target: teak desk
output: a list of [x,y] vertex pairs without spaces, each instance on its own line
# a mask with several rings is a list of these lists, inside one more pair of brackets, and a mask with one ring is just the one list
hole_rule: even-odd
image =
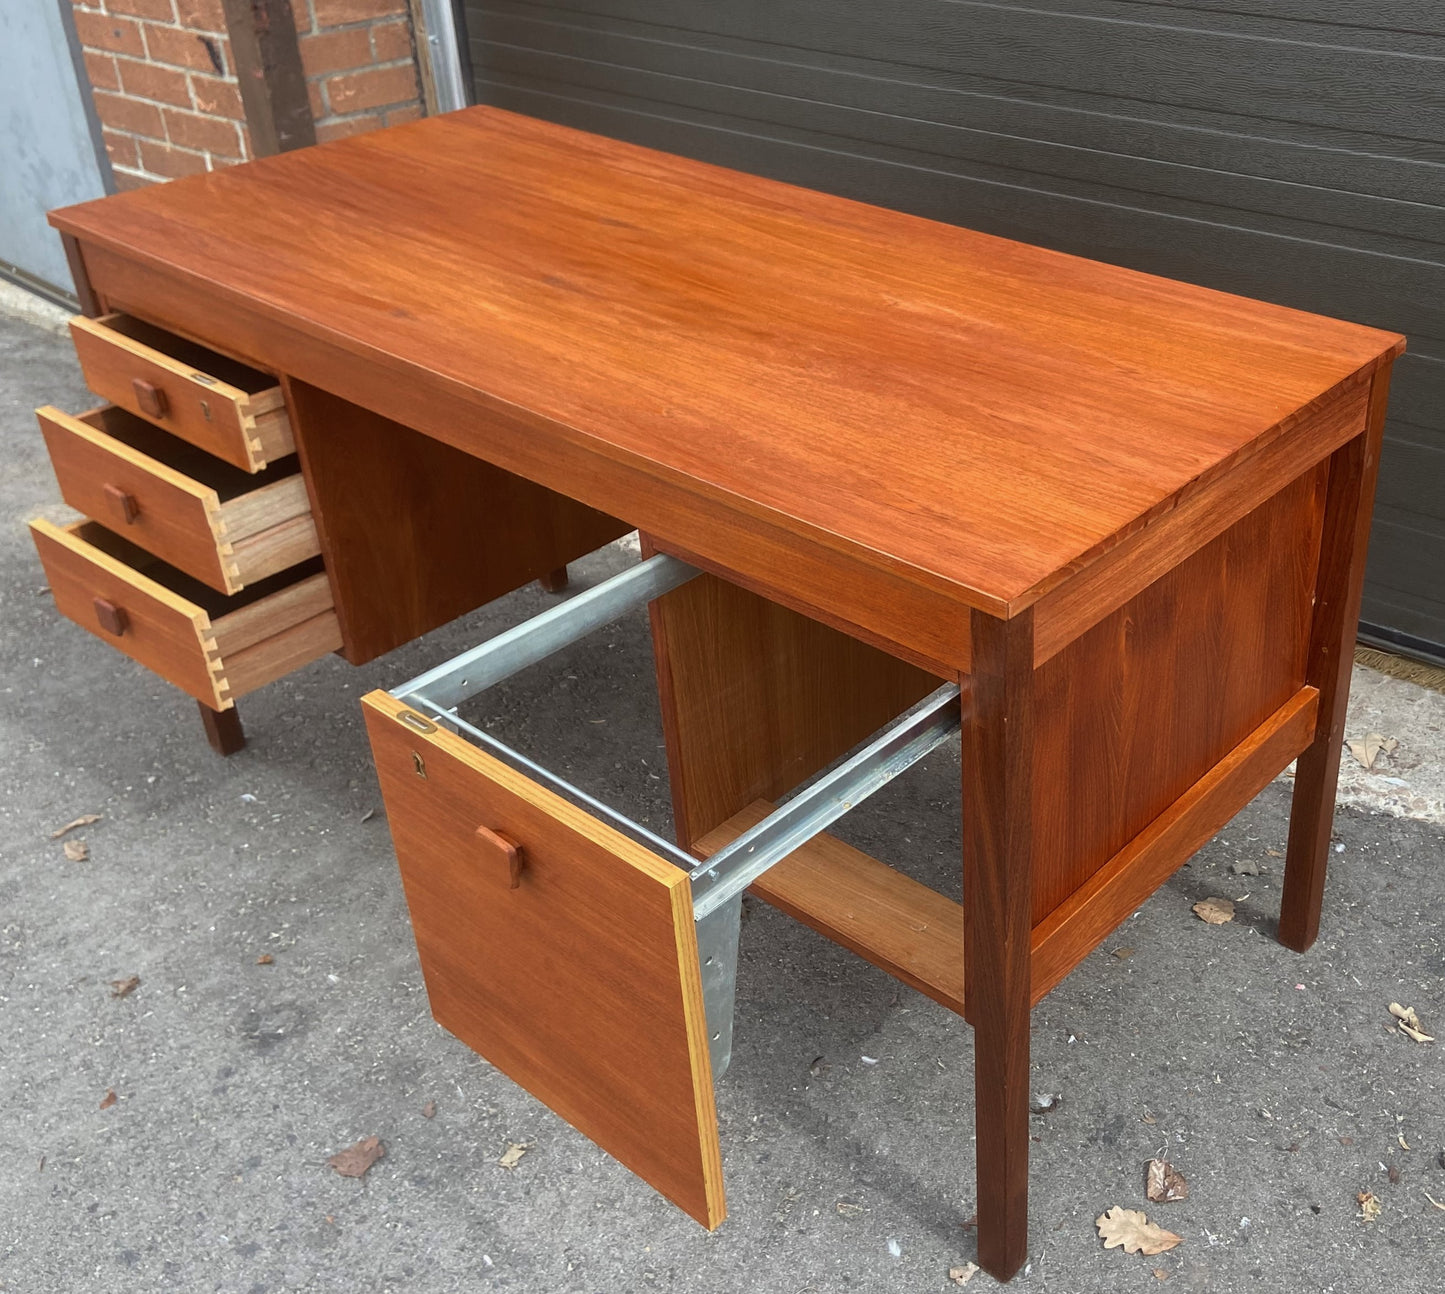
[[[114,404],[81,416],[42,412],[65,495],[97,521],[36,530],[61,610],[197,695],[218,748],[234,747],[233,698],[330,649],[364,662],[637,526],[671,576],[651,610],[680,847],[700,857],[725,845],[806,780],[946,682],[961,689],[964,902],[961,906],[823,835],[755,879],[754,890],[963,1015],[975,1027],[979,1261],[1004,1279],[1025,1259],[1030,1007],[1297,755],[1280,939],[1303,952],[1317,933],[1363,563],[1391,363],[1401,337],[1128,271],[478,108],[58,211],[86,313],[75,336],[92,385]],[[390,695],[376,693],[366,710],[436,1015],[709,1227],[724,1215],[708,1039],[687,871]]]

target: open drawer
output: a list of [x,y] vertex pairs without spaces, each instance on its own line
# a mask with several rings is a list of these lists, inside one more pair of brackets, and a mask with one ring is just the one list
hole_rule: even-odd
[[73,417],[49,406],[36,411],[63,497],[70,506],[98,520],[150,552],[223,593],[234,593],[321,552],[306,487],[295,456],[285,457],[258,474],[243,471],[116,406],[104,406]]
[[862,746],[700,861],[534,762],[462,716],[460,706],[486,688],[698,575],[694,567],[660,554],[389,692],[373,692],[362,701],[433,1012],[442,1024],[709,1229],[725,1217],[713,1083],[730,1060],[741,897],[749,885],[809,842],[846,811],[958,730],[959,688],[946,685]]
[[73,343],[88,386],[99,395],[243,470],[255,472],[296,450],[281,388],[271,375],[127,314],[110,314],[97,319],[75,317],[70,325]]
[[63,527],[39,519],[30,525],[58,609],[67,617],[216,710],[229,708],[236,699],[342,646],[329,583],[318,557],[260,582],[233,597],[225,597],[89,519]]

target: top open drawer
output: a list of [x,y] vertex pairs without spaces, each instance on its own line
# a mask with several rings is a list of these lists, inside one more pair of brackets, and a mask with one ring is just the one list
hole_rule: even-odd
[[75,317],[71,322],[72,339],[88,386],[98,394],[245,471],[260,471],[271,461],[294,452],[294,439],[280,388],[273,376],[126,314],[111,314],[98,319]]

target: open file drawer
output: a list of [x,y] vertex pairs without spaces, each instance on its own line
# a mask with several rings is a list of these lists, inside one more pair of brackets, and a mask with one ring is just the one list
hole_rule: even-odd
[[948,684],[701,862],[570,785],[459,716],[459,705],[482,690],[699,574],[671,556],[657,556],[390,692],[373,692],[362,701],[432,1007],[437,1020],[709,1229],[725,1217],[713,1082],[729,1062],[741,894],[753,882],[957,729],[960,690]]

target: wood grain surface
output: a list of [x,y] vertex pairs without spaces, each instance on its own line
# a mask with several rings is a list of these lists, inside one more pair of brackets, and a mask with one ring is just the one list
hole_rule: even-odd
[[1033,920],[1042,920],[1302,687],[1305,675],[1325,492],[1326,463],[1320,463],[1158,579],[1039,667],[1035,676]]
[[775,799],[792,790],[940,685],[938,678],[835,630],[712,575],[703,575],[651,602],[650,613],[677,842],[684,848],[759,799]]
[[71,336],[88,386],[99,395],[246,471],[259,471],[270,462],[295,451],[290,429],[275,378],[124,313],[96,319],[77,317],[70,322]]
[[309,385],[287,379],[285,387],[342,628],[347,660],[358,665],[554,570],[626,532],[622,522]]
[[[819,834],[768,870],[751,885],[749,891],[960,1015],[964,1014],[964,925],[961,905],[827,833]],[[695,851],[706,858],[764,818],[774,806],[757,800],[695,842]]]
[[149,551],[222,592],[232,593],[320,552],[306,488],[293,455],[255,474],[241,470],[117,407],[108,405],[73,417],[47,405],[36,412],[64,500]]
[[[725,1217],[719,1144],[688,875],[450,733],[418,731],[397,719],[408,708],[384,692],[372,692],[362,702],[433,1012],[439,1022],[709,1229]],[[477,845],[477,827],[505,836],[526,856],[517,887]]]
[[[374,367],[364,403],[635,523],[690,552],[737,566],[737,532],[762,537],[751,573],[800,597],[827,589],[782,559],[790,540],[869,581],[891,579],[1011,616],[1173,505],[1185,488],[1202,491],[1279,433],[1299,408],[1347,389],[1402,343],[1392,335],[1062,255],[645,150],[492,109],[478,108],[63,210],[52,221],[82,241],[92,282],[109,301],[185,316],[226,311],[232,349],[335,390],[358,359]],[[450,411],[468,405],[496,416],[460,422]]]

